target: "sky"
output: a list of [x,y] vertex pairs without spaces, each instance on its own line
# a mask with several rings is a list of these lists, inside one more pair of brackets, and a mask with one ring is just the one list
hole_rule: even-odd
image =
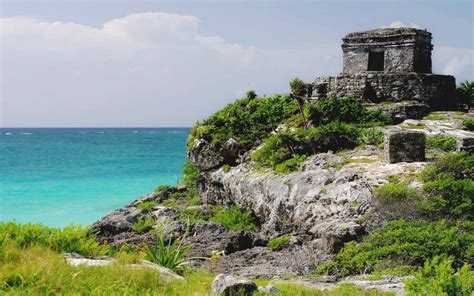
[[454,75],[458,81],[474,79],[474,36],[473,32],[474,2],[461,0],[345,1],[334,0],[328,1],[173,1],[107,0],[85,1],[0,0],[0,127],[188,127],[253,89],[261,96],[288,92],[288,80],[297,76],[310,83],[319,75],[334,75],[342,71],[341,39],[346,33],[385,27],[411,26],[430,30],[433,34],[433,73]]

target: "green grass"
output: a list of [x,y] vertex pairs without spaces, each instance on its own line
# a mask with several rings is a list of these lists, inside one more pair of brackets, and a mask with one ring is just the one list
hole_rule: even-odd
[[447,120],[448,118],[447,114],[446,112],[438,111],[437,112],[433,112],[424,117],[423,119],[428,120]]
[[102,267],[88,267],[84,266],[74,267],[68,265],[62,256],[45,247],[36,245],[24,249],[13,244],[5,246],[0,256],[5,260],[0,266],[0,294],[5,295],[197,295],[204,295],[208,292],[214,275],[207,272],[202,272],[185,274],[185,280],[168,282],[162,279],[155,270],[143,268],[131,268],[119,263]]
[[215,209],[213,215],[210,219],[212,221],[224,225],[227,229],[232,231],[241,230],[255,230],[256,226],[253,221],[251,214],[243,211],[238,207],[234,205],[228,208],[219,208]]
[[103,255],[109,252],[108,246],[101,245],[95,240],[94,236],[87,236],[89,229],[74,225],[68,226],[64,228],[57,228],[44,226],[40,224],[19,224],[15,222],[0,222],[0,242],[3,241],[5,243],[13,241],[20,247],[26,247],[36,245],[47,247],[57,252],[63,253],[68,252],[74,252],[86,256],[90,256]]
[[[274,295],[281,296],[383,296],[396,295],[393,293],[380,291],[373,289],[364,290],[354,285],[350,284],[342,284],[335,288],[328,290],[321,291],[321,290],[314,288],[306,287],[302,284],[288,283],[271,283],[281,291]],[[269,282],[266,280],[257,280],[256,282],[260,285],[265,285]],[[253,296],[263,296],[269,294],[265,294],[257,292]]]
[[268,240],[267,246],[271,249],[275,251],[280,249],[288,243],[290,239],[290,236],[286,235],[285,236],[281,236],[270,240],[269,242]]

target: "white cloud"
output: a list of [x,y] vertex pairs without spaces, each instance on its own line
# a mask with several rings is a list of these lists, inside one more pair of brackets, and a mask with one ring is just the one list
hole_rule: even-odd
[[[251,89],[255,89],[260,95],[287,91],[289,80],[296,75],[309,82],[319,75],[332,75],[342,71],[342,55],[339,44],[316,44],[304,48],[286,49],[265,49],[228,42],[221,37],[201,34],[199,29],[200,21],[196,17],[157,12],[130,15],[108,21],[100,29],[75,23],[47,22],[26,18],[6,18],[0,20],[0,91],[0,126],[189,126]],[[435,56],[435,65],[442,71],[472,74],[472,49],[468,57],[465,50],[445,49]]]
[[433,71],[441,74],[452,75],[456,77],[458,83],[466,79],[473,80],[474,78],[474,50],[472,49],[457,48],[445,46],[434,47],[433,56]]
[[199,31],[199,21],[196,17],[157,12],[134,14],[106,22],[100,29],[73,23],[46,22],[25,18],[9,18],[1,20],[2,122],[2,126],[188,126],[241,95],[250,88],[254,88],[260,94],[270,94],[287,90],[287,84],[290,78],[297,75],[311,81],[317,73],[337,73],[341,67],[340,57],[326,58],[339,50],[339,45],[320,45],[310,48],[280,51],[254,48],[227,42],[222,37],[202,35]]
[[388,25],[384,25],[380,27],[383,28],[407,28],[407,27],[411,28],[422,29],[418,24],[413,23],[409,25],[406,25],[400,21],[395,21]]

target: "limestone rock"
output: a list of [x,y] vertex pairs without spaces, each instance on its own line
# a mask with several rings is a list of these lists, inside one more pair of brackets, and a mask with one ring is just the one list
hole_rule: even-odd
[[266,285],[268,286],[259,286],[258,289],[259,292],[267,294],[276,294],[280,292],[280,290],[274,286],[270,284]]
[[218,296],[227,296],[236,295],[249,296],[253,294],[258,288],[256,284],[250,280],[244,279],[238,279],[230,275],[224,274],[220,274],[213,280],[212,287],[212,294]]
[[388,131],[385,140],[385,144],[386,158],[389,163],[408,162],[417,162],[425,160],[425,149],[426,137],[423,132],[413,131],[409,131],[398,129],[393,129]]
[[203,170],[209,170],[215,168],[219,166],[223,163],[224,159],[220,152],[215,150],[211,145],[211,144],[206,141],[202,139],[195,139],[193,144],[191,148],[187,152],[187,157],[190,162],[194,165],[198,167]]
[[231,138],[230,139],[226,141],[223,145],[222,150],[222,156],[224,160],[224,162],[231,165],[235,165],[237,162],[240,153],[242,148],[240,144],[235,140],[235,139]]

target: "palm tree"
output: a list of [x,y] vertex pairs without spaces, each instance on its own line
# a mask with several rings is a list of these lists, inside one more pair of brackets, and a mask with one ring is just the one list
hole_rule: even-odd
[[289,84],[291,89],[291,93],[290,95],[298,104],[300,112],[303,118],[304,126],[305,130],[307,126],[307,121],[304,112],[304,107],[305,101],[311,94],[311,85],[306,84],[302,80],[297,77],[293,79],[292,79]]
[[469,111],[470,107],[474,105],[474,81],[470,81],[466,80],[460,84],[456,89],[457,96],[460,100],[461,108],[466,104]]

